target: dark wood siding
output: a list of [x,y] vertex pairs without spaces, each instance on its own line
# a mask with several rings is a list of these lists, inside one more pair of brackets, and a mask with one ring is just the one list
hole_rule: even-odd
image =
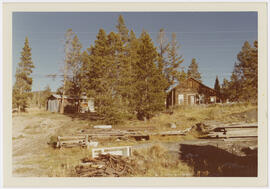
[[[190,78],[185,81],[181,83],[170,91],[168,92],[166,103],[167,101],[167,107],[173,105],[186,104],[184,105],[191,104],[205,104],[214,103],[218,101],[219,99],[217,92],[215,90],[204,85],[198,81],[192,78]],[[217,100],[213,102],[211,102],[211,97],[212,97]],[[182,101],[181,97],[184,97],[183,101]]]

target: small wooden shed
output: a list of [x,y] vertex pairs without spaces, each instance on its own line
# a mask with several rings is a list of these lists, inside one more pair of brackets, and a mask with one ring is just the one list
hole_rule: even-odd
[[172,87],[168,92],[167,94],[166,103],[166,107],[177,105],[185,105],[204,104],[209,104],[219,102],[220,99],[218,94],[217,91],[205,85],[193,78],[188,78],[188,79],[177,85]]
[[[95,112],[94,101],[94,99],[92,98],[87,98],[86,96],[82,96],[77,98],[73,97],[64,96],[64,111],[70,113],[81,112],[79,113],[91,112]],[[57,94],[52,94],[47,100],[47,111],[52,112],[60,112],[60,109],[62,100],[62,96]]]
[[[48,97],[47,102],[47,111],[54,112],[58,112],[60,111],[60,107],[62,99],[62,96],[57,94],[52,94],[52,95]],[[64,97],[65,102],[67,102],[67,98],[69,97],[65,96]]]

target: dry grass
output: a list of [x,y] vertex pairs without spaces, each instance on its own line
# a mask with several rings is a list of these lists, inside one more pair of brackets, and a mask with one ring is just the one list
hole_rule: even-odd
[[168,151],[163,147],[159,145],[155,145],[149,148],[137,150],[132,153],[137,161],[138,165],[135,170],[135,174],[132,176],[154,177],[173,177],[192,176],[193,174],[193,170],[185,163],[179,160],[178,152],[172,153]]
[[[46,143],[59,135],[68,135],[73,134],[83,129],[92,128],[92,126],[98,123],[97,121],[81,120],[81,119],[55,113],[51,113],[39,111],[34,111],[27,114],[13,115],[13,173],[17,176],[43,176],[58,177],[73,176],[74,166],[78,165],[80,159],[91,155],[91,149],[80,148],[54,149]],[[148,121],[137,121],[139,120],[126,121],[124,124],[112,126],[115,128],[134,127],[155,127],[158,131],[179,130],[189,128],[197,123],[212,120],[229,123],[232,122],[246,122],[257,121],[251,116],[247,116],[247,112],[257,110],[256,106],[249,104],[237,104],[235,105],[228,105],[224,106],[220,105],[204,106],[186,106],[176,107],[172,115],[161,113]],[[148,144],[160,144],[164,142],[177,142],[187,140],[196,139],[195,135],[188,135],[186,136],[150,136],[150,141],[137,141],[133,139],[121,140],[119,141],[114,138],[99,140],[99,147],[122,146],[128,145],[133,146],[146,146],[146,148],[139,149],[134,155],[141,164],[142,170],[138,170],[135,176],[190,176],[194,172],[174,154],[169,153],[161,146],[149,148]],[[173,121],[176,125],[176,130],[169,127]],[[48,124],[43,125],[44,121]]]
[[257,121],[256,118],[251,119],[245,115],[241,116],[237,115],[237,114],[254,110],[257,110],[257,106],[247,103],[245,104],[230,104],[220,105],[218,104],[214,105],[210,105],[182,106],[175,107],[173,110],[174,113],[172,115],[161,113],[156,116],[148,121],[127,121],[124,125],[132,127],[132,126],[137,127],[143,127],[148,126],[154,127],[161,131],[170,130],[176,130],[170,128],[170,123],[175,123],[177,127],[176,129],[184,129],[189,128],[198,122],[213,121],[213,120],[227,123],[238,122],[253,122]]

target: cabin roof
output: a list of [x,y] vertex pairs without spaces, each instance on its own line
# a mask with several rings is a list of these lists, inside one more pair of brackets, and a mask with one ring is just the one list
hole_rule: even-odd
[[[209,87],[205,85],[201,82],[191,77],[190,77],[186,80],[192,80],[198,83],[202,86],[214,92],[216,92],[216,90]],[[174,89],[181,85],[181,83],[180,85],[178,81],[177,83],[176,83],[171,86],[170,87],[167,91],[168,92],[169,92]]]
[[191,77],[192,78],[187,78],[193,80],[201,85],[206,88],[209,88],[207,89],[214,91],[212,92],[216,92],[216,90],[205,85],[201,82]]
[[[63,97],[62,96],[58,94],[53,94],[50,96],[58,99]],[[68,98],[68,97],[64,95],[64,98]]]

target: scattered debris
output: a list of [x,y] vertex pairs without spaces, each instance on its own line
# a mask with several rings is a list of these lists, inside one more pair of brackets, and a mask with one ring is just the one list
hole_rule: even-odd
[[77,176],[84,177],[115,177],[126,176],[131,175],[134,171],[135,170],[131,167],[134,167],[135,161],[130,158],[122,156],[115,155],[109,154],[99,154],[98,157],[94,158],[86,158],[82,159],[82,163],[79,165],[75,167],[76,172]]
[[115,147],[99,148],[93,148],[92,151],[92,158],[95,158],[99,156],[99,154],[108,154],[115,155],[128,156],[126,157],[131,156],[131,147],[129,146],[123,146],[119,147]]
[[58,136],[57,143],[56,147],[69,147],[82,146],[91,147],[89,146],[97,147],[99,142],[93,142],[92,140],[98,141],[100,139],[110,138],[114,138],[116,141],[127,140],[131,138],[135,139],[137,141],[146,141],[150,140],[150,136],[184,136],[188,134],[194,135],[200,138],[222,138],[257,137],[257,130],[258,126],[257,123],[249,123],[251,124],[243,123],[228,123],[210,122],[198,123],[189,128],[182,130],[177,129],[176,123],[173,122],[168,125],[175,130],[165,131],[154,131],[151,127],[114,129],[109,129],[110,125],[98,125],[93,127],[98,126],[104,128],[102,129],[82,130],[75,135],[69,136]]

